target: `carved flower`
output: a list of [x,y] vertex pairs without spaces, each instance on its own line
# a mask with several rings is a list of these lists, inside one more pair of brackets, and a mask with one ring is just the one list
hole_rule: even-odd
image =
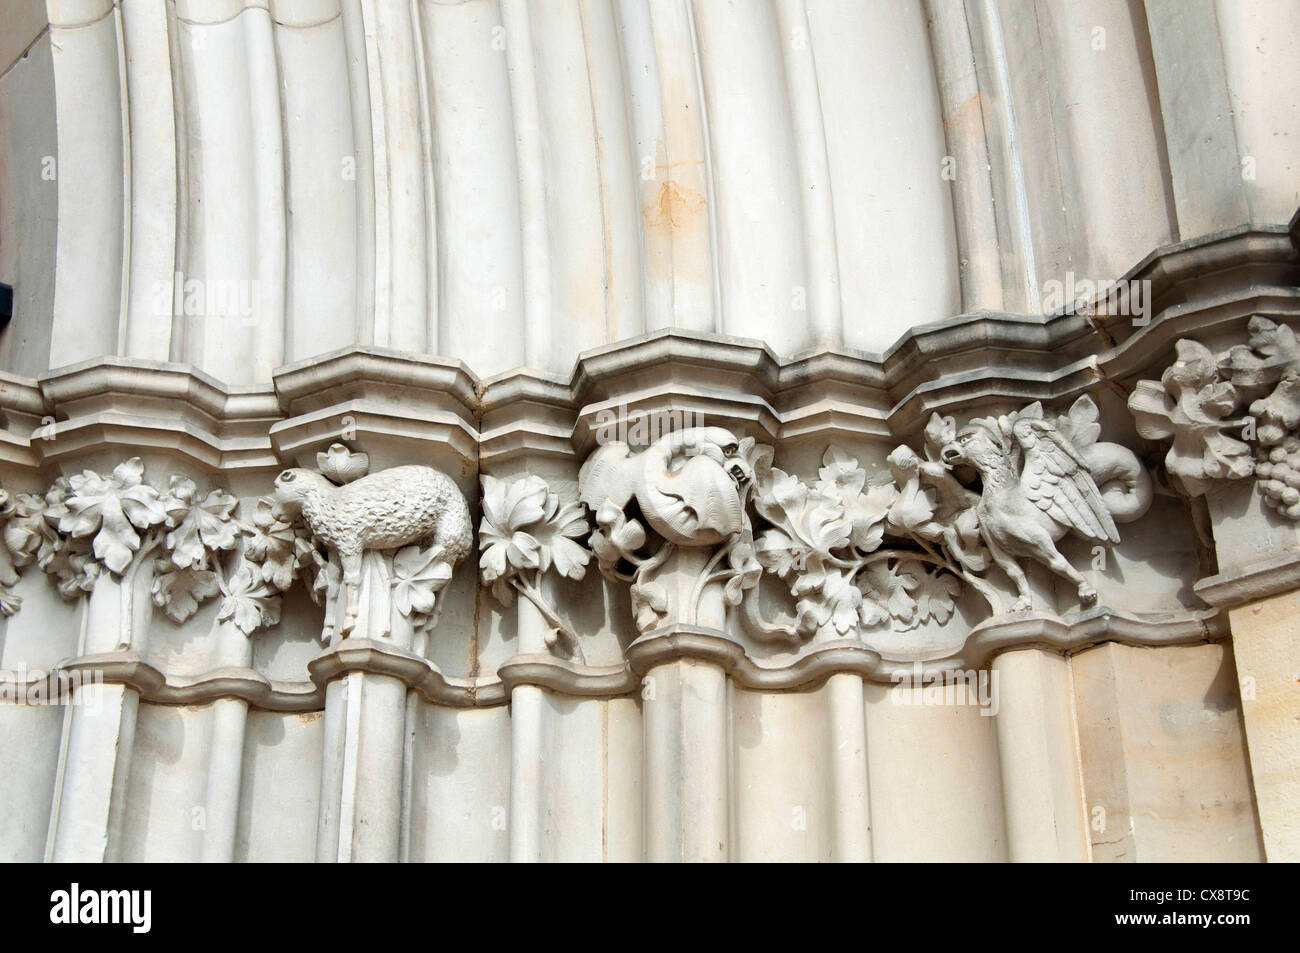
[[511,482],[483,475],[483,516],[479,529],[481,579],[503,603],[510,604],[509,583],[522,571],[545,572],[553,566],[561,575],[571,579],[582,579],[591,554],[575,541],[589,531],[584,511],[579,504],[563,504],[542,479],[533,475]]
[[452,577],[452,567],[431,547],[427,550],[417,546],[407,546],[398,551],[393,558],[393,568],[395,579],[393,587],[393,600],[400,613],[406,618],[427,617],[433,612],[437,594]]
[[523,528],[544,519],[547,490],[546,483],[534,475],[510,483],[484,474],[483,479],[483,516],[479,528],[481,577],[484,584],[492,586],[499,599],[504,586],[497,587],[497,583],[506,580],[511,569],[535,569],[541,566],[540,542]]
[[1253,473],[1252,453],[1248,445],[1225,431],[1242,429],[1244,421],[1227,419],[1237,406],[1238,393],[1232,384],[1219,378],[1217,361],[1207,347],[1185,338],[1176,344],[1177,361],[1165,371],[1160,382],[1139,381],[1128,402],[1141,436],[1155,440],[1172,438],[1173,442],[1165,460],[1169,471],[1180,479],[1192,494],[1204,493],[1204,480],[1226,478],[1235,479],[1247,477]]
[[556,494],[548,492],[542,521],[532,530],[540,545],[541,571],[546,571],[552,564],[562,576],[575,580],[583,579],[591,553],[574,541],[587,535],[589,527],[583,507],[576,503],[561,503]]
[[341,443],[334,443],[325,451],[317,453],[317,462],[320,472],[328,479],[337,484],[344,484],[362,477],[369,471],[369,455],[362,452],[354,452]]
[[255,566],[245,563],[236,570],[227,585],[228,592],[219,609],[217,617],[219,621],[233,620],[236,627],[246,635],[251,635],[254,631],[274,625],[280,620],[281,598],[278,590],[268,580],[261,578]]
[[92,537],[94,556],[114,573],[120,574],[126,569],[141,543],[137,530],[144,530],[165,522],[166,516],[156,489],[143,482],[143,463],[137,456],[118,465],[108,478],[89,470],[69,478],[70,493],[58,508],[59,530],[75,538]]
[[201,501],[196,501],[197,491],[195,483],[188,478],[171,475],[168,492],[162,503],[166,513],[166,524],[170,529],[163,540],[176,567],[207,568],[208,553],[233,549],[241,528],[231,515],[238,502],[237,498],[222,489],[211,490]]

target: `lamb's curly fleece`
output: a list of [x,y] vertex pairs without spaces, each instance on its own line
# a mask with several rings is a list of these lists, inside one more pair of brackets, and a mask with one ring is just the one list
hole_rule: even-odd
[[300,504],[302,517],[315,537],[337,551],[342,560],[366,550],[390,549],[430,539],[447,562],[453,566],[470,553],[472,542],[471,516],[464,497],[449,476],[431,467],[405,464],[385,470],[337,487],[320,474],[303,468],[295,471],[295,478],[287,484],[277,480],[277,493]]

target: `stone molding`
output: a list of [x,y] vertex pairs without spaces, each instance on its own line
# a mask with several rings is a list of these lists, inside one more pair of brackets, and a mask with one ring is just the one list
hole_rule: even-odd
[[1236,607],[1300,588],[1300,552],[1291,551],[1279,554],[1227,572],[1203,578],[1195,583],[1194,590],[1198,597],[1210,605],[1225,609]]
[[695,626],[672,626],[646,633],[629,646],[628,659],[623,665],[583,666],[547,655],[519,654],[498,666],[497,675],[468,679],[445,675],[433,662],[387,643],[357,639],[326,649],[308,664],[310,681],[273,680],[250,668],[225,667],[191,677],[166,673],[130,650],[95,654],[62,661],[46,672],[32,673],[24,681],[5,683],[4,691],[19,697],[78,672],[101,676],[104,684],[122,684],[134,689],[146,703],[201,706],[223,698],[237,698],[260,710],[284,712],[321,711],[327,683],[355,671],[394,677],[431,704],[460,708],[490,708],[508,704],[515,685],[534,685],[575,697],[612,698],[641,692],[643,679],[655,666],[691,658],[721,665],[740,689],[768,691],[792,691],[813,687],[835,673],[848,672],[882,684],[940,679],[947,673],[965,672],[988,665],[1001,652],[1034,647],[1069,654],[1106,641],[1148,648],[1222,641],[1228,637],[1227,618],[1217,609],[1142,618],[1106,609],[1068,620],[1037,613],[1029,617],[994,621],[975,628],[962,651],[945,658],[922,661],[887,661],[861,643],[846,639],[807,647],[794,660],[778,667],[754,659],[726,632]]
[[[64,597],[81,598],[104,574],[121,590],[117,620],[129,630],[132,573],[149,572],[154,603],[178,622],[216,595],[225,600],[219,621],[248,636],[277,623],[280,595],[298,578],[326,609],[325,648],[302,682],[271,680],[249,667],[228,664],[198,676],[169,675],[133,653],[128,631],[114,653],[92,652],[57,669],[97,668],[150,700],[181,705],[230,696],[269,710],[318,710],[324,684],[356,670],[393,676],[428,701],[458,707],[504,705],[519,684],[596,698],[632,694],[648,668],[674,658],[712,659],[744,687],[799,689],[840,670],[887,682],[916,664],[862,640],[863,628],[949,622],[966,590],[983,597],[988,608],[956,622],[967,634],[960,648],[922,662],[926,672],[985,665],[997,652],[1032,645],[1068,652],[1105,639],[1149,646],[1215,640],[1227,634],[1216,609],[1130,614],[1101,603],[1052,544],[1070,529],[1108,545],[1120,542],[1116,523],[1140,517],[1151,498],[1138,448],[1097,441],[1103,413],[1087,392],[1126,391],[1193,339],[1251,342],[1225,351],[1214,372],[1289,380],[1260,372],[1300,311],[1294,244],[1285,229],[1244,228],[1155,251],[1125,278],[1151,281],[1162,311],[1143,327],[1099,302],[1042,318],[982,312],[911,330],[882,356],[836,349],[780,361],[763,343],[671,328],[584,353],[567,380],[522,369],[480,381],[461,361],[355,346],[278,369],[267,387],[231,388],[189,367],[119,358],[85,362],[32,379],[0,378],[0,458],[7,480],[50,487],[44,496],[14,493],[0,505],[10,568],[0,567],[0,584],[9,588],[30,561],[59,577]],[[426,460],[459,477],[457,496],[479,479],[479,576],[502,603],[519,594],[540,615],[543,637],[478,677],[447,676],[421,653],[436,617],[434,594],[450,580],[460,556],[416,568],[396,543],[367,551],[352,581],[368,611],[392,620],[353,628],[337,546],[316,527],[276,513],[273,495],[236,512],[228,487],[267,484],[273,470],[312,461],[334,485]],[[580,580],[592,562],[615,584],[630,584],[637,631],[618,665],[587,664],[580,633],[551,594],[552,579]],[[1042,547],[996,557],[995,527],[1019,518],[979,491],[967,463],[990,479],[992,458],[1014,480],[1051,484],[1029,501],[1057,520]],[[830,535],[803,548],[840,573],[854,611],[844,621],[824,579],[813,586],[807,566],[777,566],[774,536],[785,520],[793,549],[798,526],[819,521]],[[711,426],[635,449],[599,436],[610,418],[667,411],[704,415]],[[1196,584],[1204,601],[1223,607],[1295,582],[1290,556]],[[739,638],[725,619],[730,608],[755,608],[765,574],[786,582],[796,614],[758,620]],[[1021,575],[1032,562],[1077,583],[1081,606],[1045,613]],[[146,485],[126,448],[175,459],[181,470],[212,474],[206,496],[182,475],[165,488]],[[870,612],[856,574],[878,556],[913,585],[872,597],[884,609]],[[825,448],[821,482],[772,467],[789,445]],[[96,517],[77,480],[132,497],[120,520]],[[541,460],[580,471],[575,495],[527,472]],[[392,592],[405,571],[427,591],[400,613]],[[880,447],[873,478],[836,441]],[[909,595],[923,581],[900,571],[910,559],[943,583],[923,597]],[[909,523],[902,512],[909,492],[933,512]],[[995,563],[1015,586],[989,585],[983,575]],[[1034,439],[1051,448],[1053,463],[1032,463]],[[986,442],[984,457],[959,443],[972,435]],[[12,614],[19,604],[6,587],[0,609]],[[1139,431],[1152,439],[1167,435],[1139,419]],[[1234,275],[1227,287],[1206,275]],[[684,480],[668,493],[658,481]]]
[[309,455],[347,430],[364,443],[370,438],[425,445],[440,466],[507,461],[521,454],[578,458],[590,451],[595,418],[601,409],[702,411],[719,424],[778,441],[804,436],[894,439],[918,433],[931,413],[975,412],[1000,403],[1065,400],[1096,386],[1124,385],[1166,364],[1178,338],[1223,336],[1258,314],[1276,322],[1300,317],[1300,274],[1294,241],[1286,226],[1245,226],[1155,250],[1117,282],[1152,280],[1153,315],[1148,324],[1106,311],[1107,302],[1043,317],[1001,312],[973,312],[912,329],[882,355],[836,349],[781,360],[760,341],[669,328],[585,352],[567,379],[522,369],[481,380],[460,361],[358,345],[278,368],[266,386],[233,388],[190,366],[111,356],[53,370],[37,379],[0,376],[0,462],[32,467],[69,462],[86,453],[125,446],[169,451],[209,471],[273,468]]

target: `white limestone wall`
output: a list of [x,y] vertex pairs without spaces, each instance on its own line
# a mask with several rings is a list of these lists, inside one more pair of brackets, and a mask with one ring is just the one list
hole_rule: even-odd
[[[825,348],[886,354],[912,329],[983,310],[1042,319],[1045,281],[1118,278],[1158,247],[1239,226],[1284,224],[1296,210],[1300,7],[1261,0],[914,0],[484,0],[460,4],[376,0],[11,0],[0,33],[0,279],[17,287],[14,323],[0,335],[0,366],[24,396],[48,370],[113,356],[200,372],[181,387],[131,406],[139,418],[168,418],[208,380],[231,401],[265,402],[232,424],[205,403],[148,460],[156,484],[179,472],[255,502],[281,463],[303,462],[328,440],[334,406],[399,418],[368,450],[398,463],[430,457],[424,404],[341,384],[339,399],[289,396],[278,369],[356,344],[463,361],[479,382],[527,366],[530,381],[566,381],[579,354],[669,328],[759,340],[777,362]],[[1004,710],[906,704],[887,682],[844,670],[788,690],[767,690],[682,659],[657,672],[661,696],[622,691],[596,697],[525,683],[485,704],[439,702],[407,689],[393,824],[403,860],[627,860],[680,856],[753,860],[1257,860],[1263,857],[1230,646],[1220,631],[1201,644],[1144,648],[1110,642],[1064,653],[1026,644],[984,665],[1002,679]],[[191,704],[142,699],[112,687],[98,732],[59,709],[0,706],[0,776],[25,780],[1,786],[0,859],[56,857],[60,800],[81,783],[102,815],[103,843],[62,839],[72,855],[128,860],[317,859],[332,739],[321,699],[283,711],[227,696]],[[319,610],[295,591],[279,626],[248,643],[223,630],[210,603],[180,626],[153,612],[131,648],[175,684],[190,685],[237,666],[285,693],[313,691],[307,668],[319,652]],[[55,473],[115,466],[156,424],[113,419],[120,382],[98,386],[73,413],[81,435],[23,456],[50,393],[7,408],[3,487],[42,491]],[[1190,612],[1200,567],[1184,501],[1160,496],[1145,529],[1128,534],[1099,586],[1106,604],[1137,612]],[[444,596],[448,609],[426,654],[447,676],[491,684],[499,668],[540,645],[537,625],[477,589],[472,556]],[[0,621],[0,667],[47,668],[84,652],[89,600],[65,603],[34,567],[19,582],[23,610]],[[626,595],[592,574],[555,592],[583,634],[591,666],[617,666],[635,635]],[[513,450],[485,463],[448,452],[473,506],[480,471],[509,477],[537,471],[571,492],[579,462]],[[882,649],[929,659],[960,648],[978,617],[968,599],[952,625],[886,637]],[[733,367],[678,390],[755,407],[770,397]],[[568,441],[574,420],[533,393],[510,404],[536,414],[538,440]],[[811,479],[829,437],[780,439],[779,463]],[[188,286],[233,288],[239,314],[187,304]],[[66,756],[112,738],[95,773],[70,776]],[[851,448],[876,475],[894,442],[879,433]],[[669,378],[651,361],[627,389],[639,399]],[[282,415],[317,421],[268,439]],[[814,373],[835,413],[854,406]],[[795,657],[762,647],[753,656],[779,667]],[[918,378],[883,404],[911,398]],[[689,827],[695,842],[663,837]]]
[[[188,362],[233,385],[266,382],[273,367],[357,342],[458,357],[483,376],[523,365],[564,375],[580,351],[668,326],[764,339],[780,355],[828,345],[883,352],[909,328],[981,308],[1038,313],[1048,280],[1117,278],[1155,246],[1248,221],[1280,224],[1295,207],[1294,6],[1262,2],[1039,3],[1028,0],[621,2],[360,3],[355,0],[61,0],[13,5],[4,96],[8,229],[38,230],[23,246],[23,299],[38,361],[52,368],[107,353]],[[226,316],[172,304],[180,280],[234,283],[240,312]],[[59,179],[38,185],[38,155],[57,153]],[[48,264],[54,201],[59,211],[55,266]],[[9,370],[32,370],[37,359],[10,353]]]

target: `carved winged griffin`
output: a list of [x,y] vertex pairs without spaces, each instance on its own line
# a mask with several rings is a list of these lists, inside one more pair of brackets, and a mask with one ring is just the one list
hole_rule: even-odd
[[1088,397],[1082,397],[1068,415],[1054,422],[1044,419],[1041,405],[1036,403],[1012,417],[974,419],[942,447],[941,458],[948,466],[966,463],[979,473],[983,487],[976,511],[980,532],[994,560],[1014,582],[1019,596],[1010,611],[1027,611],[1031,606],[1028,582],[1017,558],[1031,558],[1074,583],[1082,603],[1089,604],[1097,599],[1096,589],[1057,551],[1056,542],[1069,532],[1106,546],[1120,542],[1116,521],[1126,522],[1142,516],[1152,499],[1150,478],[1135,455],[1121,445],[1097,442],[1096,407]]

